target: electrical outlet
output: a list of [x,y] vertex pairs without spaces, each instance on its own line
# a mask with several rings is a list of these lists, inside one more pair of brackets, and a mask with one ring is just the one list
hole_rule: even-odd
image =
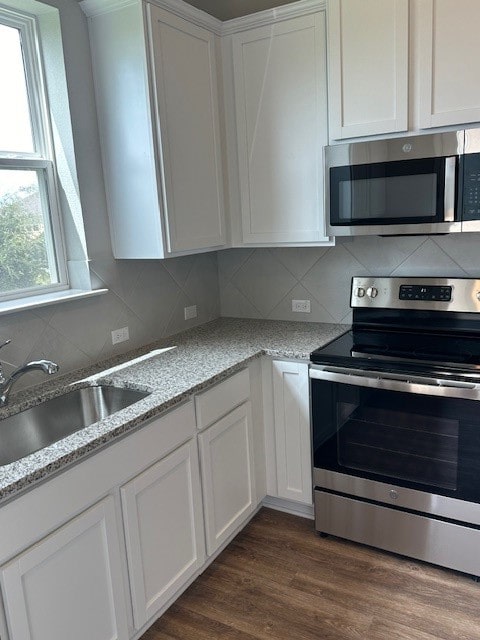
[[185,320],[193,319],[193,318],[197,317],[197,308],[196,304],[191,306],[187,307],[184,308],[184,314]]
[[310,300],[292,300],[292,312],[297,312],[310,313],[311,311]]
[[129,329],[128,327],[129,326],[114,330],[111,332],[112,340],[112,345],[113,345],[130,340],[129,339]]

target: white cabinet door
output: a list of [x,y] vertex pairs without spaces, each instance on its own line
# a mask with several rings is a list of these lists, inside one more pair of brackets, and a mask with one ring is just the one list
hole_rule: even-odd
[[116,258],[148,259],[186,253],[193,253],[225,244],[223,177],[219,126],[216,72],[215,38],[212,33],[168,12],[140,0],[112,3],[107,0],[89,0],[81,5],[88,15],[98,117],[113,251]]
[[150,619],[201,566],[205,559],[201,489],[196,442],[192,440],[129,482],[121,489],[129,571],[133,604],[135,626],[138,630]]
[[303,503],[312,504],[311,444],[310,425],[308,364],[302,363],[273,361],[274,424],[278,497],[285,498]]
[[106,498],[35,545],[18,556],[0,569],[0,576],[10,640],[104,640],[125,640],[129,637],[126,615],[126,602],[124,597],[113,498]]
[[240,179],[243,242],[263,245],[285,243],[313,243],[325,241],[323,193],[323,169],[322,148],[327,142],[325,19],[324,12],[238,33],[233,36],[233,51],[237,136]]
[[412,7],[416,46],[415,67],[418,78],[418,107],[419,126],[424,128],[460,124],[480,121],[480,85],[477,67],[480,54],[479,26],[480,22],[480,2],[476,0],[415,0]]
[[339,139],[403,131],[408,130],[408,0],[327,0],[329,69],[328,77],[329,97],[329,130],[331,139]]
[[255,480],[253,458],[253,442],[251,408],[251,402],[246,402],[199,435],[200,454],[203,489],[207,551],[209,555],[215,552],[221,545],[241,524],[255,508]]
[[214,35],[208,31],[157,7],[149,4],[149,19],[155,91],[160,129],[158,136],[162,146],[164,187],[166,196],[167,232],[170,251],[184,251],[221,245],[225,243],[222,163],[221,159]]

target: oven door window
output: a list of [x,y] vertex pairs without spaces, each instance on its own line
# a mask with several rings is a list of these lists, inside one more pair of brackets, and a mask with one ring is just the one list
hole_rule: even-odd
[[397,161],[330,168],[330,224],[335,225],[347,225],[410,224],[444,222],[445,158],[429,158],[420,160]]
[[473,401],[395,392],[328,382],[314,381],[312,385],[312,412],[314,419],[314,455],[315,467],[425,490],[480,503],[480,414],[478,402]]

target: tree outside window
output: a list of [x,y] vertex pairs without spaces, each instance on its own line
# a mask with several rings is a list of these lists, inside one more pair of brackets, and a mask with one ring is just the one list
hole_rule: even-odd
[[41,212],[39,193],[35,186],[22,188],[14,193],[7,194],[0,198],[0,275],[0,290],[6,292],[42,286],[48,286],[51,282],[48,261],[45,250],[45,239],[43,219]]

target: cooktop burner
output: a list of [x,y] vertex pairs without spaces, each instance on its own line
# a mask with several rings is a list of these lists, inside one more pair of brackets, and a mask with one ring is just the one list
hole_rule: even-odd
[[[316,350],[311,355],[312,363],[361,369],[377,369],[383,371],[408,371],[432,374],[438,371],[450,370],[455,377],[465,377],[480,376],[480,281],[472,279],[366,278],[353,278],[351,300],[353,310],[353,326],[351,330],[324,347]],[[410,287],[422,293],[422,299],[406,300],[404,292]],[[439,302],[437,292],[439,286],[443,291],[448,290],[450,299]]]

